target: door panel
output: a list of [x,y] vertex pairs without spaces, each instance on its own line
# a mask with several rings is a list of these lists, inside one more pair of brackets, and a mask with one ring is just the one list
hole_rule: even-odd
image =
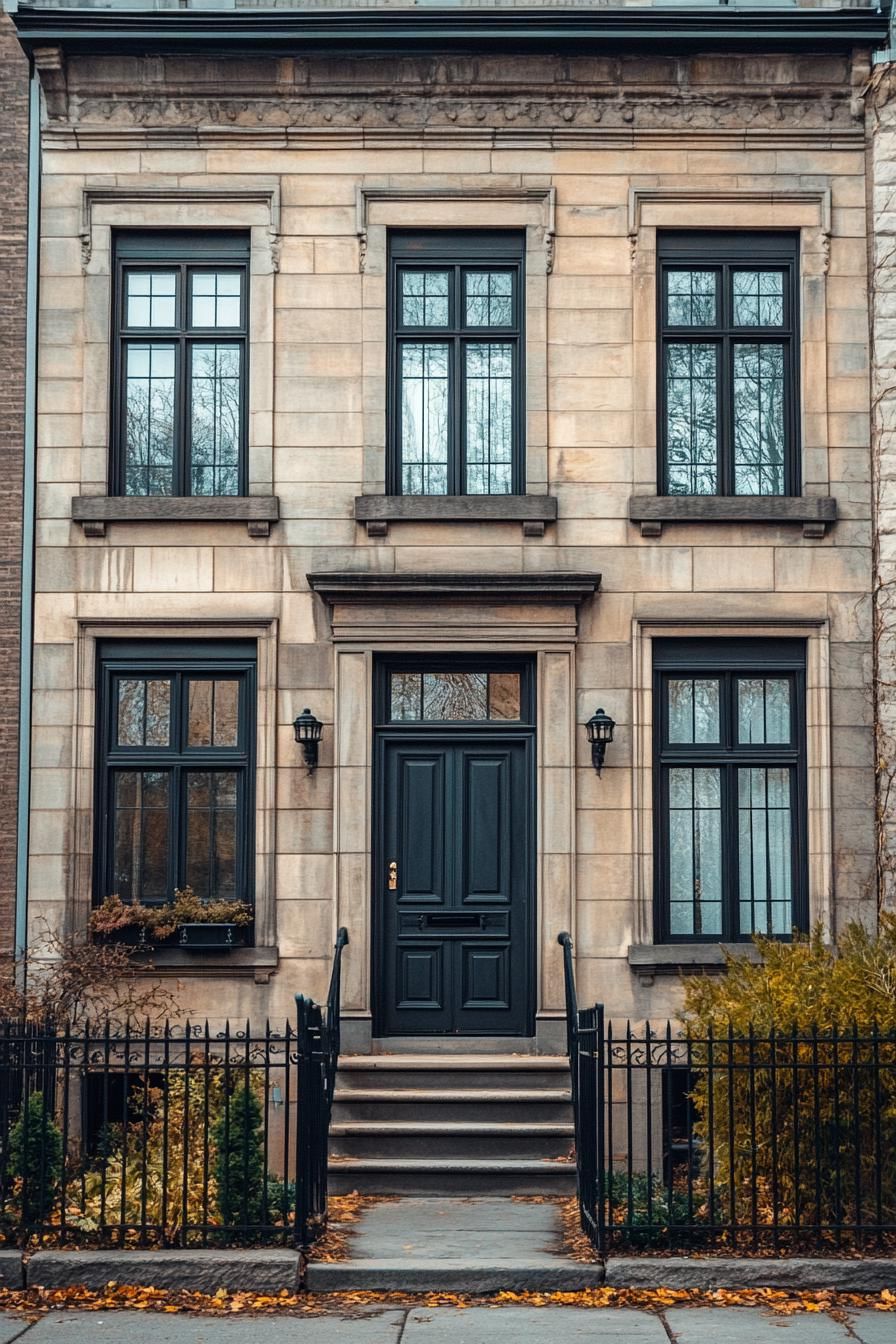
[[[534,745],[531,733],[519,732],[496,738],[456,735],[383,736],[378,740],[379,828],[375,889],[377,937],[374,968],[376,1035],[436,1034],[525,1035],[532,1033],[532,785]],[[388,889],[389,865],[395,862],[396,890]]]
[[463,813],[466,823],[458,840],[463,858],[464,889],[463,902],[509,903],[512,895],[510,848],[514,824],[512,787],[509,778],[514,762],[506,752],[484,754],[480,752],[463,750],[462,758]]
[[399,847],[401,858],[400,870],[402,874],[399,904],[444,904],[446,889],[445,852],[445,756],[440,753],[415,755],[398,751],[394,757],[394,795],[399,802],[401,831]]

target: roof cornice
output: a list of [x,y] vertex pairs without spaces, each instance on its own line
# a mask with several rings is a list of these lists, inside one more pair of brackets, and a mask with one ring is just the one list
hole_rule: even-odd
[[242,51],[251,48],[315,48],[341,46],[409,47],[506,47],[543,51],[545,46],[619,48],[658,44],[665,48],[831,49],[886,40],[890,5],[876,9],[783,9],[695,8],[546,9],[542,8],[474,9],[445,8],[324,11],[107,10],[91,8],[36,8],[20,5],[11,16],[25,49],[57,43],[69,51],[124,50],[131,52],[190,49]]

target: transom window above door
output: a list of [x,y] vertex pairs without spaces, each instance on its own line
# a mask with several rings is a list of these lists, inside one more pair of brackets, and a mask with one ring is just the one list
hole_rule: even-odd
[[520,493],[525,489],[522,456],[522,298],[524,236],[501,232],[482,233],[419,233],[390,235],[390,371],[393,390],[390,409],[391,493],[413,495],[494,495]]
[[122,234],[116,238],[115,351],[113,361],[112,493],[134,496],[232,496],[246,493],[247,294],[249,245],[247,235],[227,233],[172,234]]
[[448,663],[440,660],[387,658],[382,661],[377,682],[377,722],[385,724],[427,724],[450,723],[470,725],[511,725],[534,722],[531,669],[529,663],[500,661],[485,664],[464,658]]
[[797,240],[789,235],[672,233],[658,236],[659,268],[661,492],[672,495],[790,496],[799,494],[797,350]]

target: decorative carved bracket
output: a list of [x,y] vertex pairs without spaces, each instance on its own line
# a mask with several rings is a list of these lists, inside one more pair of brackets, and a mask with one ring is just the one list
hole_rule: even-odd
[[447,201],[453,203],[469,202],[472,206],[486,202],[505,202],[509,204],[532,203],[541,206],[541,224],[545,262],[545,273],[550,274],[553,268],[556,224],[556,188],[552,186],[543,188],[527,187],[486,187],[473,189],[458,187],[360,187],[356,191],[356,230],[359,241],[359,271],[364,274],[366,266],[370,203],[380,201],[414,203]]
[[185,206],[201,207],[262,205],[267,211],[266,227],[270,252],[271,268],[274,272],[279,271],[280,235],[280,189],[279,181],[266,186],[217,188],[127,187],[88,187],[83,190],[79,231],[81,240],[82,266],[86,272],[92,253],[93,212],[98,205],[160,205],[181,208]]
[[62,48],[58,46],[36,47],[33,52],[34,65],[39,77],[44,96],[47,112],[51,119],[68,119],[68,92],[65,59]]

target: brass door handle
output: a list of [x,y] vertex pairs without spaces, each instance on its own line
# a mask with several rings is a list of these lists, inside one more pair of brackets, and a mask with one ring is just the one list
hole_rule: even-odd
[[388,890],[393,891],[398,889],[397,861],[393,860],[388,864],[388,880],[387,884]]

